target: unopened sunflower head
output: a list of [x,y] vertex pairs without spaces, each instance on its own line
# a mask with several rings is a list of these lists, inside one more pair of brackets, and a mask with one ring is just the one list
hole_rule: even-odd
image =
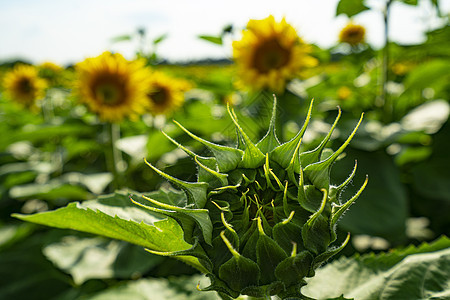
[[294,138],[285,143],[280,143],[275,132],[275,105],[267,134],[257,143],[253,143],[242,129],[233,110],[227,108],[238,134],[238,147],[229,147],[215,144],[196,136],[181,125],[176,123],[187,134],[211,150],[213,157],[199,156],[168,136],[170,140],[192,157],[198,166],[198,182],[185,182],[170,176],[148,163],[151,168],[174,185],[182,189],[184,193],[153,194],[143,200],[132,200],[137,204],[155,212],[164,214],[180,223],[184,231],[184,239],[193,245],[191,249],[177,252],[150,252],[162,255],[177,256],[195,256],[204,265],[203,271],[211,278],[211,285],[203,290],[215,290],[225,299],[235,298],[242,294],[257,297],[276,295],[282,298],[303,299],[300,290],[306,283],[304,279],[313,276],[316,268],[343,248],[349,240],[349,235],[341,245],[333,246],[337,238],[335,227],[340,217],[359,196],[367,184],[367,179],[357,193],[350,199],[341,202],[341,192],[355,175],[356,167],[345,182],[337,186],[330,183],[330,171],[334,162],[350,142],[362,120],[362,116],[354,130],[340,148],[334,152],[324,151],[340,116],[340,111],[330,131],[317,148],[306,152],[299,151],[302,138],[310,118],[312,106],[312,101],[306,120],[302,128]]
[[250,20],[247,25],[247,28],[243,31],[241,40],[233,42],[233,57],[237,66],[239,78],[239,85],[249,87],[250,89],[259,90],[266,89],[280,93],[284,90],[286,83],[291,79],[302,74],[305,69],[317,65],[317,60],[309,55],[311,51],[311,46],[305,43],[298,35],[296,31],[284,18],[278,23],[272,15],[265,19],[259,20]]

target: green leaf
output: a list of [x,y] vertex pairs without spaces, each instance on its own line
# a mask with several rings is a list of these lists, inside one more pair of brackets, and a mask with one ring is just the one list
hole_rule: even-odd
[[54,125],[46,125],[30,126],[26,126],[20,131],[19,131],[14,134],[4,136],[5,140],[3,143],[9,144],[18,141],[43,142],[47,142],[52,139],[57,138],[62,138],[68,136],[81,136],[85,135],[92,136],[96,129],[95,126],[88,126],[85,124],[76,123],[74,124],[66,123],[68,124]]
[[115,37],[110,40],[113,44],[114,43],[125,41],[130,41],[132,39],[131,35],[121,35],[116,37]]
[[[59,268],[73,276],[75,284],[80,285],[84,282],[90,279],[125,278],[129,278],[146,272],[161,262],[163,258],[159,256],[148,254],[143,248],[115,240],[110,241],[100,237],[90,238],[82,238],[75,236],[66,236],[60,241],[49,245],[43,248],[43,254]],[[126,259],[126,264],[117,262]]]
[[[392,158],[383,150],[372,152],[361,151],[350,148],[346,149],[347,158],[335,163],[332,172],[332,176],[337,182],[341,182],[347,179],[350,172],[354,167],[353,163],[357,158],[358,162],[358,173],[363,174],[369,174],[370,178],[368,184],[359,200],[347,210],[338,223],[338,227],[345,231],[355,234],[363,234],[381,237],[393,242],[398,242],[405,237],[405,226],[407,215],[407,198],[404,186],[400,179],[400,173]],[[343,203],[352,198],[364,183],[365,177],[355,176],[352,184],[347,185],[340,198],[340,203]]]
[[228,112],[232,120],[236,127],[239,137],[242,142],[244,147],[244,153],[241,161],[238,167],[247,168],[256,168],[261,166],[264,162],[265,156],[258,147],[254,144],[243,130],[239,124],[235,112],[229,107],[231,106],[227,105]]
[[35,198],[47,200],[67,199],[72,200],[82,200],[86,199],[91,198],[91,194],[83,188],[79,186],[75,185],[66,184],[56,179],[46,184],[28,184],[15,186],[10,189],[10,196],[13,198],[25,199],[28,198]]
[[402,118],[401,123],[402,127],[406,130],[413,131],[423,131],[428,134],[433,134],[439,131],[448,119],[450,114],[450,104],[445,100],[433,100],[425,103],[413,109],[406,115]]
[[280,145],[280,143],[276,135],[275,129],[275,125],[277,110],[276,111],[277,101],[275,97],[274,96],[274,101],[273,106],[272,113],[268,130],[266,134],[256,145],[263,153],[270,153],[272,150]]
[[288,257],[287,255],[281,247],[272,239],[265,234],[262,227],[262,223],[261,218],[258,218],[258,222],[259,236],[256,245],[256,253],[258,265],[261,271],[261,280],[260,285],[268,284],[276,281],[274,271],[278,264]]
[[275,274],[278,280],[283,281],[287,285],[299,284],[309,272],[313,259],[313,257],[309,251],[303,251],[294,256],[291,256],[282,261],[275,269]]
[[167,34],[162,34],[162,35],[154,39],[152,43],[154,44],[152,45],[156,45],[160,43],[165,40],[168,36]]
[[199,166],[198,171],[198,181],[201,182],[208,182],[209,186],[210,189],[226,186],[228,185],[228,174],[220,173],[212,169],[200,162],[200,159],[196,156],[194,159],[198,166]]
[[205,205],[207,200],[206,198],[207,194],[208,184],[204,182],[188,182],[180,180],[169,175],[161,171],[145,160],[146,164],[152,168],[156,172],[164,178],[176,186],[182,189],[186,194],[188,202],[187,205],[192,205],[196,208],[203,208]]
[[325,252],[331,240],[329,224],[327,218],[322,215],[326,204],[328,195],[326,190],[322,188],[323,196],[322,203],[318,211],[313,214],[310,218],[305,224],[302,229],[302,235],[303,243],[305,247],[316,255],[320,253]]
[[336,15],[337,16],[341,14],[345,14],[349,17],[351,17],[358,14],[363,11],[368,10],[370,8],[364,5],[364,0],[340,0],[337,6]]
[[258,285],[258,281],[260,276],[260,271],[258,265],[250,259],[242,256],[243,255],[234,256],[222,265],[219,270],[219,277],[229,285],[232,290],[241,292],[240,291],[245,288],[250,286],[254,286]]
[[215,144],[196,136],[185,128],[180,124],[178,122],[174,121],[178,126],[190,136],[194,139],[198,141],[210,149],[213,153],[217,161],[217,164],[220,172],[227,172],[234,169],[238,166],[242,159],[243,151],[235,148],[219,145]]
[[220,36],[201,35],[200,34],[199,38],[207,41],[218,45],[222,45],[223,43],[222,37]]
[[442,80],[447,80],[450,76],[448,71],[450,68],[450,62],[447,60],[439,59],[435,59],[421,64],[410,72],[406,78],[405,77],[404,84],[406,89],[421,89],[433,86],[433,83]]
[[[70,283],[71,281],[70,277],[57,269],[42,253],[42,248],[45,244],[54,239],[56,234],[55,230],[51,230],[44,232],[36,231],[31,235],[7,249],[2,249],[0,256],[0,299],[26,299],[30,297],[30,291],[32,291],[34,299],[40,300],[49,299],[60,299],[60,294],[72,288]],[[57,235],[58,238],[62,235]]]
[[405,249],[394,250],[377,255],[371,254],[349,258],[342,257],[338,260],[334,261],[316,272],[316,276],[311,279],[302,291],[305,295],[321,299],[342,295],[359,299],[381,299],[385,300],[392,299],[447,299],[450,295],[450,239],[443,237],[432,244],[424,244],[416,248],[412,246]]
[[333,164],[338,157],[345,149],[351,141],[363,119],[363,114],[362,114],[357,124],[352,132],[347,139],[339,149],[326,159],[322,161],[309,165],[305,167],[304,172],[305,177],[309,179],[313,183],[316,188],[321,189],[323,188],[328,190],[330,185],[330,176],[331,168]]
[[88,298],[91,300],[108,300],[112,299],[117,300],[145,300],[160,300],[164,299],[179,300],[183,300],[187,299],[194,300],[221,300],[215,292],[201,292],[196,290],[195,286],[199,284],[204,285],[208,284],[208,280],[205,276],[195,275],[196,276],[185,277],[174,277],[150,279],[142,279],[135,281],[129,281],[117,286],[98,293]]
[[160,202],[150,197],[144,196],[142,197],[152,204],[156,206],[156,210],[149,206],[140,202],[132,201],[144,208],[163,214],[167,214],[177,220],[177,216],[182,217],[188,217],[195,221],[201,230],[203,234],[204,239],[207,244],[211,245],[212,239],[212,233],[213,227],[210,219],[208,209],[196,209],[181,207]]
[[417,6],[418,2],[418,0],[399,0],[402,2],[409,5],[416,6]]
[[314,100],[311,100],[306,119],[301,129],[296,136],[289,141],[275,148],[270,154],[270,158],[281,165],[283,168],[287,168],[289,164],[293,159],[296,153],[304,133],[308,125],[311,115]]
[[304,168],[310,164],[318,162],[321,158],[322,152],[330,138],[340,118],[341,114],[341,109],[339,108],[337,117],[336,118],[328,134],[327,135],[316,148],[310,151],[308,151],[300,153],[300,162],[302,167]]
[[[120,194],[115,194],[96,200],[87,201],[82,204],[74,202],[65,207],[56,210],[29,215],[17,214],[13,214],[14,217],[26,221],[53,227],[67,229],[71,229],[121,240],[148,248],[154,250],[164,252],[179,251],[191,248],[192,246],[184,241],[182,228],[175,220],[171,218],[160,220],[147,212],[131,203],[125,203],[126,195]],[[179,257],[179,259],[205,272],[205,270],[198,260],[192,257]]]

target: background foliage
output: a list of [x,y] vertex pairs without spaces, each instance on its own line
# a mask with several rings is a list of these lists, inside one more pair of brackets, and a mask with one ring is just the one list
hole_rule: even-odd
[[[106,164],[105,149],[108,144],[106,125],[75,101],[71,93],[74,71],[69,65],[59,76],[65,80],[47,89],[41,112],[37,114],[19,107],[0,94],[0,282],[0,299],[26,299],[32,290],[34,299],[113,299],[163,299],[218,299],[213,292],[196,292],[195,285],[204,279],[189,264],[145,252],[142,247],[72,231],[71,218],[83,219],[88,232],[115,238],[117,232],[108,226],[120,224],[129,241],[145,247],[151,240],[139,240],[142,232],[154,230],[141,220],[159,227],[157,239],[173,239],[179,225],[159,216],[152,216],[133,206],[126,195],[128,191],[145,193],[168,185],[144,163],[143,158],[175,177],[190,181],[195,180],[195,164],[162,134],[161,130],[198,153],[207,153],[169,120],[174,119],[199,136],[225,144],[234,142],[234,128],[226,113],[225,102],[232,101],[249,137],[258,141],[270,120],[271,93],[238,90],[234,84],[236,77],[235,66],[231,61],[185,64],[165,64],[154,52],[136,55],[145,58],[152,67],[194,83],[195,88],[186,93],[184,107],[167,117],[146,115],[136,121],[126,121],[121,124],[121,137],[116,144],[121,156],[121,192],[114,195],[113,176]],[[341,256],[319,270],[307,287],[305,294],[318,298],[352,297],[356,299],[449,298],[450,242],[445,236],[450,235],[450,159],[448,155],[450,144],[449,104],[450,84],[450,27],[446,23],[441,28],[428,32],[426,42],[407,46],[388,41],[389,59],[387,66],[386,92],[389,109],[380,104],[380,77],[383,70],[383,49],[374,49],[369,45],[352,49],[341,44],[325,50],[314,45],[313,55],[320,61],[304,80],[294,79],[278,98],[282,135],[286,141],[301,127],[310,99],[315,98],[316,108],[303,145],[305,150],[315,147],[334,119],[337,105],[343,109],[342,121],[328,146],[334,149],[344,141],[363,110],[367,117],[346,152],[346,159],[336,163],[331,176],[335,183],[343,181],[358,160],[358,175],[343,196],[349,198],[361,185],[365,174],[369,174],[369,184],[361,197],[340,222],[339,231],[352,233],[352,242]],[[65,230],[58,230],[22,222],[10,216],[19,213],[28,214],[67,206],[57,213],[71,213],[65,222],[52,224]],[[370,8],[360,0],[341,0],[336,12],[351,17]],[[205,40],[222,46],[222,38],[234,30],[228,25],[219,36],[199,36]],[[114,199],[117,210],[109,210],[101,206],[105,199]],[[0,79],[16,63],[12,62],[0,65]],[[162,36],[150,42],[155,47],[166,38]],[[91,227],[95,220],[102,219],[102,227]],[[129,41],[133,36],[121,36],[116,41]],[[401,1],[409,5],[417,5],[417,1]],[[174,249],[187,248],[180,242]]]

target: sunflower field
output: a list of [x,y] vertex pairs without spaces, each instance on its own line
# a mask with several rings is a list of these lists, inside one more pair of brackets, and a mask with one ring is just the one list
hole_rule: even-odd
[[[448,16],[439,9],[438,1],[430,1],[441,17],[441,25],[427,32],[425,42],[405,46],[388,39],[390,4],[397,2],[414,7],[418,1],[386,1],[384,13],[385,45],[378,49],[367,43],[367,30],[353,18],[370,7],[358,0],[339,0],[336,15],[346,15],[348,22],[340,31],[337,44],[326,49],[310,43],[284,18],[249,19],[245,29],[227,25],[218,36],[199,35],[200,39],[217,47],[227,47],[223,40],[233,36],[231,58],[170,64],[159,51],[137,51],[133,59],[109,50],[64,67],[53,62],[34,64],[23,61],[2,61],[0,69],[0,299],[132,299],[368,299],[450,299],[450,35]],[[165,41],[163,36],[152,41],[154,46]]]

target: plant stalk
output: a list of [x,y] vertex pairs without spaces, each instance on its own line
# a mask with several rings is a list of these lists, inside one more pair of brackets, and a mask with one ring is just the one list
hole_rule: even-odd
[[113,178],[112,185],[114,190],[120,189],[123,185],[123,175],[120,168],[120,165],[122,161],[121,152],[117,149],[116,144],[120,137],[120,125],[116,123],[107,123],[106,128],[108,136],[108,147],[106,147],[105,152],[106,161],[108,170],[113,174]]
[[382,69],[380,95],[380,99],[379,103],[383,108],[385,121],[388,122],[392,121],[393,109],[392,104],[389,97],[387,89],[387,85],[389,78],[389,61],[390,57],[389,52],[389,23],[390,7],[394,0],[388,0],[385,9],[383,13],[384,21],[384,46],[382,52]]

